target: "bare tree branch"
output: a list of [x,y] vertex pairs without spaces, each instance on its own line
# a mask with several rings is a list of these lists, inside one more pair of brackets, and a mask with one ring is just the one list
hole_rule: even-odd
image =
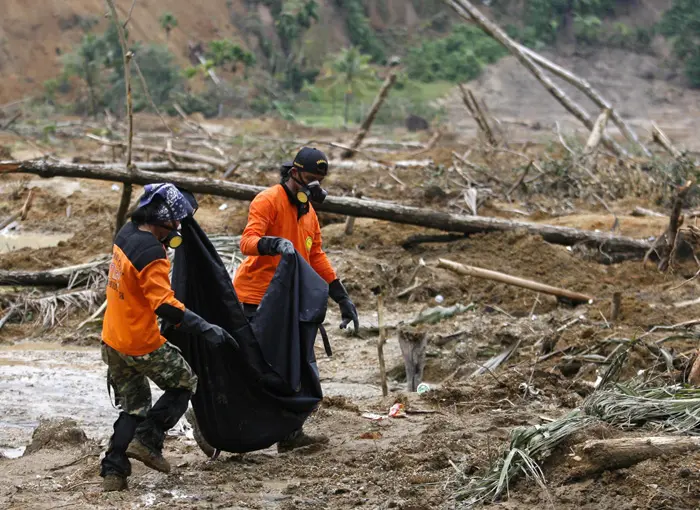
[[[128,51],[124,29],[119,20],[115,5],[113,0],[105,0],[110,10],[112,19],[117,29],[122,50],[126,95],[126,102],[128,129],[126,167],[128,171],[132,171],[133,117],[132,92],[131,86],[130,64],[132,53]],[[132,187],[131,183],[124,183],[121,199],[116,219],[115,236],[123,226],[128,208],[130,204],[132,192]]]
[[153,100],[146,82],[145,78],[142,73],[138,64],[134,56],[133,62],[142,84],[145,93],[152,107],[159,117],[164,127],[169,131],[172,136],[175,136],[173,132],[168,125],[165,120],[160,111]]
[[131,18],[134,8],[136,4],[137,0],[133,0],[132,4],[129,10],[126,21],[122,25],[125,30]]

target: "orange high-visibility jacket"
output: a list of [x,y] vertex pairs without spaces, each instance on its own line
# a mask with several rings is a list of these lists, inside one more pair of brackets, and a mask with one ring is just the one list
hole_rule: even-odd
[[337,278],[336,274],[322,247],[321,231],[317,216],[311,204],[308,212],[299,217],[297,205],[291,202],[283,185],[279,184],[267,189],[256,196],[250,205],[247,225],[242,235],[240,246],[243,254],[248,256],[237,270],[234,279],[234,287],[240,302],[256,305],[260,303],[273,277],[281,256],[261,256],[257,249],[258,242],[262,236],[282,237],[291,241],[297,251],[326,282],[330,283]]
[[165,247],[149,232],[140,231],[134,223],[129,222],[118,234],[113,247],[113,257],[110,265],[107,289],[107,304],[103,324],[102,338],[105,343],[121,353],[131,356],[139,356],[147,354],[161,347],[167,341],[160,333],[155,310],[172,307],[184,312],[185,306],[175,298],[169,279],[170,263],[166,255]]

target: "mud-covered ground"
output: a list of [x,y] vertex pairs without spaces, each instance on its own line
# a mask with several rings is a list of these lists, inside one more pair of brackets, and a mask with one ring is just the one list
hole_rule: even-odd
[[[591,391],[605,360],[618,346],[614,339],[637,338],[657,326],[669,326],[696,318],[700,304],[679,308],[673,304],[697,297],[696,264],[691,258],[662,275],[653,263],[600,264],[592,256],[517,231],[476,235],[463,240],[403,246],[410,236],[439,232],[359,218],[352,235],[345,235],[343,217],[321,214],[325,247],[358,307],[361,318],[361,338],[353,338],[338,330],[339,313],[331,303],[327,321],[334,353],[330,359],[316,346],[326,400],[307,425],[310,432],[328,434],[331,444],[321,449],[280,454],[273,448],[240,456],[225,454],[211,463],[198,449],[184,420],[166,442],[166,453],[175,469],[166,476],[135,463],[128,493],[102,494],[98,462],[117,412],[111,407],[99,354],[99,324],[75,331],[101,301],[87,309],[72,308],[53,329],[43,328],[34,314],[22,313],[0,328],[0,453],[0,504],[1,508],[138,508],[142,507],[311,509],[382,508],[421,509],[455,508],[455,497],[471,476],[484,471],[503,449],[514,426],[545,424],[577,407]],[[20,208],[30,188],[35,188],[34,206],[10,241],[31,246],[12,251],[0,241],[0,270],[39,270],[85,263],[108,251],[121,187],[97,181],[38,178],[0,175],[0,219]],[[495,504],[505,509],[699,508],[700,453],[656,459],[572,483],[566,446],[543,466],[548,492],[522,476],[509,486],[510,498]],[[454,211],[461,192],[453,177],[438,166],[397,169],[393,177],[381,168],[340,169],[329,178],[328,191],[344,195],[357,188],[367,197]],[[482,203],[480,214],[609,231],[615,218],[598,200],[547,193],[534,186],[514,194],[512,203],[496,195]],[[417,333],[429,335],[424,379],[432,390],[422,395],[406,393],[397,331],[428,307],[475,303],[476,308],[431,325],[414,326]],[[594,303],[571,308],[548,296],[494,282],[459,276],[436,267],[440,257],[536,280],[595,296]],[[666,217],[631,217],[635,205],[665,211],[659,197],[631,192],[628,197],[605,198],[624,235],[640,238],[658,235],[666,228]],[[208,233],[239,234],[245,224],[247,204],[216,197],[202,197],[197,218]],[[72,418],[89,439],[78,444],[51,444],[21,456],[41,418]],[[697,344],[697,331],[691,326],[675,334],[660,329],[646,337],[658,341],[678,360],[667,380],[677,380]],[[390,395],[382,399],[376,350],[377,332],[376,285],[384,289],[389,338],[385,349]],[[664,371],[660,358],[641,347],[633,349],[622,376]],[[453,149],[462,154],[469,148],[448,139],[424,157],[448,165]],[[0,287],[1,318],[12,303],[33,298],[24,288]],[[522,158],[513,155],[512,160],[499,159],[496,175],[507,184],[519,175]],[[243,169],[232,179],[257,184],[274,184],[276,173]],[[512,356],[496,370],[472,376],[488,359],[517,344]],[[59,140],[54,149],[69,157],[89,151],[84,140]],[[386,414],[395,402],[405,403],[408,415],[377,422],[362,416],[366,412]],[[14,157],[27,157],[35,150],[16,139],[3,135]],[[570,441],[623,434],[609,427],[597,427]],[[613,292],[622,292],[621,316],[612,323],[610,309]],[[565,356],[588,347],[598,358],[570,359]],[[31,248],[58,240],[43,234],[64,235],[57,246]],[[343,134],[314,132],[329,139]],[[542,360],[543,344],[552,355]]]

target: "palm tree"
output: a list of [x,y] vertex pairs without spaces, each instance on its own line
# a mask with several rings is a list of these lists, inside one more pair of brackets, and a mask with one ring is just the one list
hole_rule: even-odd
[[370,65],[371,56],[362,54],[357,48],[351,47],[340,52],[326,67],[324,74],[317,80],[318,84],[335,98],[337,90],[343,90],[345,106],[344,113],[344,123],[348,125],[350,104],[354,97],[360,97],[366,93],[371,84],[376,83],[376,76]]
[[166,38],[169,39],[169,35],[172,29],[178,26],[178,22],[174,15],[170,12],[166,12],[159,19],[161,27],[165,30],[166,34]]

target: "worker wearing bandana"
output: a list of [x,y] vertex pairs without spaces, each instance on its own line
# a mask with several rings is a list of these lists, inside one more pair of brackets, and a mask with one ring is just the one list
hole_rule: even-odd
[[[320,227],[313,203],[321,204],[328,193],[320,186],[328,173],[328,160],[323,152],[315,148],[303,147],[292,162],[284,164],[281,169],[281,182],[257,195],[250,205],[248,221],[241,238],[241,251],[247,257],[236,272],[234,280],[235,291],[249,320],[254,320],[256,311],[275,273],[281,255],[299,253],[329,285],[329,295],[339,306],[342,316],[340,327],[344,329],[352,321],[356,335],[359,328],[357,310],[323,250]],[[278,444],[278,451],[282,452],[319,442],[327,442],[327,438],[308,436],[300,429]]]
[[[108,367],[108,383],[114,390],[116,404],[120,411],[101,469],[105,491],[123,490],[127,488],[127,478],[131,473],[130,457],[158,471],[169,473],[171,467],[162,454],[165,432],[174,426],[187,409],[190,397],[196,390],[197,378],[177,347],[167,342],[160,332],[157,318],[200,336],[205,341],[228,344],[237,349],[236,341],[223,329],[206,321],[186,308],[175,297],[169,280],[170,266],[166,249],[181,246],[182,238],[178,230],[181,220],[195,213],[192,202],[174,184],[148,184],[131,219],[115,237],[106,293],[107,302],[102,331],[102,358]],[[152,407],[149,379],[165,392]]]

